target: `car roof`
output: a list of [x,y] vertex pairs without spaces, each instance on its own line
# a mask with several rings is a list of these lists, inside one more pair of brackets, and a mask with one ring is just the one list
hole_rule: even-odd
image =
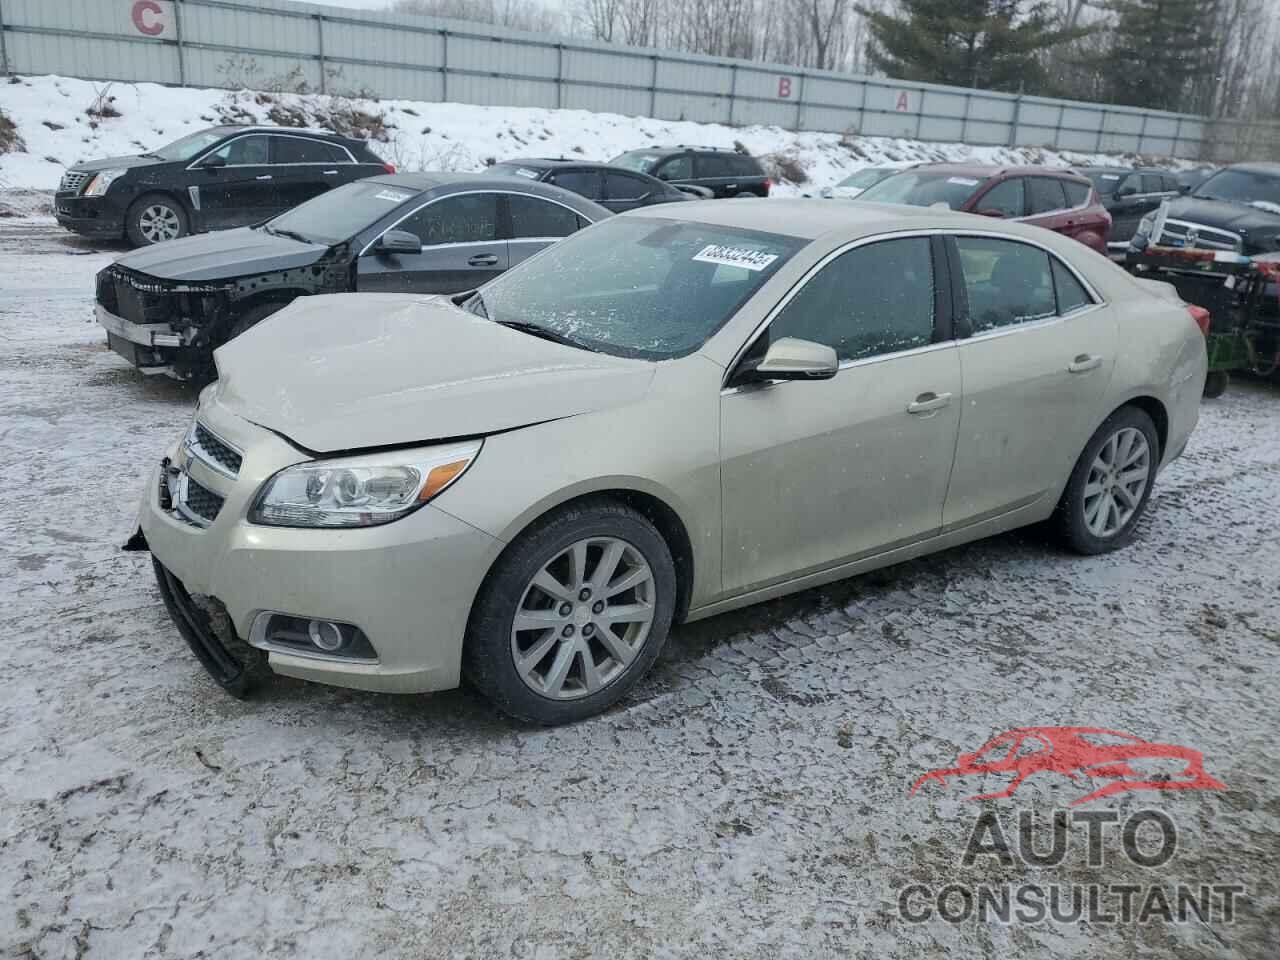
[[266,124],[225,124],[207,128],[211,130],[225,130],[227,135],[254,132],[282,134],[299,134],[334,142],[363,144],[367,141],[318,129]]
[[689,152],[723,153],[747,156],[752,155],[743,153],[732,147],[722,147],[702,145],[695,145],[677,144],[675,145],[642,147],[625,151],[625,153],[651,153],[656,155]]
[[961,175],[990,177],[1010,175],[1018,175],[1023,176],[1032,175],[1060,177],[1070,179],[1080,179],[1081,175],[1068,168],[1033,165],[1014,165],[942,163],[929,163],[918,165],[910,169]]
[[1280,176],[1280,163],[1274,162],[1250,162],[1244,163],[1233,164],[1225,169],[1240,170],[1246,172],[1266,174],[1272,176]]
[[932,208],[858,201],[837,203],[814,198],[749,198],[727,202],[723,200],[699,200],[639,209],[618,216],[649,216],[786,235],[802,239],[814,240],[836,230],[855,235],[867,235],[905,229],[931,229],[951,226],[990,229],[992,219]]
[[641,171],[637,171],[621,166],[599,161],[579,160],[561,157],[559,158],[519,158],[499,161],[495,166],[520,166],[546,169],[564,167],[575,167],[589,169],[594,169],[635,175],[645,178],[655,179]]
[[513,191],[541,196],[571,207],[594,221],[611,215],[611,211],[580,195],[550,184],[546,184],[523,177],[486,174],[423,171],[423,172],[387,174],[366,178],[362,182],[376,182],[420,192],[437,191],[441,194],[472,191]]

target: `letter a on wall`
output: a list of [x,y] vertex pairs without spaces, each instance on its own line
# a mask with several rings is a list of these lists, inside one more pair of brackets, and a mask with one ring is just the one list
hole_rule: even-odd
[[910,112],[909,99],[909,95],[907,91],[899,91],[896,98],[895,109],[898,112]]

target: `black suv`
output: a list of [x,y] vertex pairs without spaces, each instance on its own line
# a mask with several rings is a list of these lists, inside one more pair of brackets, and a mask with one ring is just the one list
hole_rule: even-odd
[[374,175],[396,172],[361,141],[332,134],[292,128],[227,125],[200,130],[149,153],[81,162],[66,170],[55,196],[56,219],[65,228],[90,237],[125,238],[138,247],[191,234],[260,222],[339,185]]
[[680,145],[673,147],[644,149],[625,152],[609,162],[614,165],[649,174],[661,180],[678,185],[691,185],[710,189],[715,197],[768,196],[772,183],[758,161],[749,155],[730,150]]
[[541,158],[509,160],[488,167],[485,173],[523,178],[538,182],[549,183],[589,199],[616,213],[644,206],[692,199],[692,195],[647,174],[605,164],[570,160]]
[[1168,201],[1160,209],[1142,218],[1129,250],[1139,252],[1149,245],[1232,252],[1252,256],[1280,251],[1280,162],[1239,163],[1219,170],[1195,187],[1193,194]]
[[1142,218],[1156,209],[1165,201],[1179,196],[1182,191],[1177,175],[1171,171],[1161,169],[1122,167],[1081,167],[1078,172],[1092,181],[1102,203],[1113,218],[1108,248],[1123,251],[1135,233]]

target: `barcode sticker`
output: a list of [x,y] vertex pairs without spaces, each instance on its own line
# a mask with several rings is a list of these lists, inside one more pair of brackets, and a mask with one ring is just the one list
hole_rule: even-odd
[[736,267],[756,272],[764,270],[773,262],[778,259],[777,255],[747,248],[712,244],[705,247],[692,257],[692,261]]

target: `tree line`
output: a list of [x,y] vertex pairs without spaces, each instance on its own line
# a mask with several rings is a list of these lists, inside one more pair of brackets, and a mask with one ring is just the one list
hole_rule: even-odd
[[697,0],[568,0],[568,7],[550,6],[543,0],[396,0],[393,9],[627,44],[838,71],[884,75],[905,80],[1247,119],[1280,119],[1280,0]]

